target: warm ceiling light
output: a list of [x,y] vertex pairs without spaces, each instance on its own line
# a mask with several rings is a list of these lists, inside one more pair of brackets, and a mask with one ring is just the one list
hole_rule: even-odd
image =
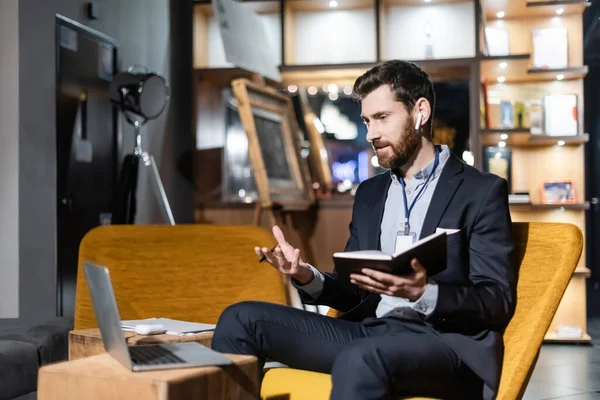
[[307,91],[308,91],[309,96],[310,95],[316,95],[318,91],[318,89],[314,86],[310,86]]
[[561,15],[564,13],[564,8],[560,8],[556,10],[556,14]]
[[508,139],[508,135],[504,133],[500,135],[501,140],[503,140],[503,141]]
[[501,11],[496,14],[497,16],[497,18],[503,18],[505,16],[505,12],[503,11]]
[[345,86],[343,90],[344,94],[349,95],[351,95],[353,90],[354,89],[350,86]]
[[338,3],[336,0],[332,0],[329,2],[329,6],[334,8],[337,7]]
[[501,83],[505,82],[505,77],[503,76],[499,76],[497,79],[498,82]]
[[298,90],[298,86],[296,85],[291,84],[291,85],[287,86],[289,87],[287,88],[290,93],[294,93]]
[[502,141],[498,143],[498,146],[502,148],[506,146],[506,142]]
[[507,68],[507,64],[508,66],[507,62],[501,62],[499,65],[500,68],[503,69]]
[[557,75],[556,79],[560,81],[561,80],[563,80],[565,76],[562,74],[558,74],[560,75]]
[[565,145],[565,141],[563,140],[559,140],[557,144],[559,145],[557,146],[563,146]]

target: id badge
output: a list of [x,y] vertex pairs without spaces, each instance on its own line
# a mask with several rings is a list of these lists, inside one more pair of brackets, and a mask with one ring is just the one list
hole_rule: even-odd
[[404,231],[398,231],[396,237],[395,247],[394,252],[395,253],[403,251],[412,245],[416,240],[416,232],[410,232],[407,236]]

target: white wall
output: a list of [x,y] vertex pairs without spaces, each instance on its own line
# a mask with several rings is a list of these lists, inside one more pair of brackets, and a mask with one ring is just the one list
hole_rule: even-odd
[[[229,67],[233,66],[231,63],[227,62],[222,39],[217,21],[213,15],[208,18],[209,43],[208,46],[208,66],[211,68],[216,68]],[[272,50],[278,65],[281,64],[281,27],[279,14],[258,14],[263,22],[266,34],[271,44]]]
[[387,59],[396,59],[419,60],[425,59],[426,27],[428,23],[431,28],[431,37],[433,44],[433,59],[475,57],[475,31],[474,2],[410,7],[390,7],[387,19],[384,26],[386,30],[384,34],[386,48],[383,56]]
[[376,44],[375,13],[373,9],[363,10],[338,10],[318,12],[296,12],[295,24],[294,64],[319,64],[365,62],[374,62],[376,58]]
[[18,1],[4,1],[0,2],[0,318],[19,318],[19,181],[18,176],[19,158],[19,28]]

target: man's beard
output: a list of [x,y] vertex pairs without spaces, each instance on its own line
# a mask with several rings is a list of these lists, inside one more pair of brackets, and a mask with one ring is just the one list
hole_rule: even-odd
[[412,116],[409,115],[405,128],[400,140],[396,143],[392,143],[379,141],[373,143],[374,148],[381,148],[387,146],[392,150],[392,155],[384,155],[378,158],[379,165],[384,168],[395,169],[399,168],[409,162],[411,158],[415,155],[420,145],[420,135],[418,130],[414,129],[414,122]]

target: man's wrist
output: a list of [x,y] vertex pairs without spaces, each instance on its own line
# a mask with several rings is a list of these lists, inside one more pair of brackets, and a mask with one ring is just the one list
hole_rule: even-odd
[[291,277],[294,279],[301,285],[306,285],[310,283],[314,278],[314,273],[310,267],[309,268],[308,264],[304,264],[302,270],[302,272]]

